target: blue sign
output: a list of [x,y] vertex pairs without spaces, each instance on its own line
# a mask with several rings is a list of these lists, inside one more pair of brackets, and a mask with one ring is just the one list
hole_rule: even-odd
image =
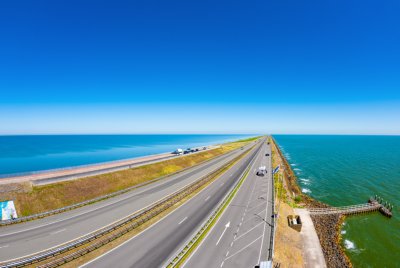
[[280,169],[280,165],[279,165],[273,170],[273,174],[277,173],[279,170]]
[[6,220],[13,219],[17,218],[17,214],[15,209],[14,202],[12,201],[2,201],[4,202],[0,202],[0,220]]

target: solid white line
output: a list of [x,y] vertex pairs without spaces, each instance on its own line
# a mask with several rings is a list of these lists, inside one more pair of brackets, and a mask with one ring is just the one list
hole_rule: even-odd
[[226,258],[225,261],[241,252],[248,247],[254,243],[262,237],[263,236],[259,236],[258,238],[254,240],[250,243],[248,244],[240,250]]
[[260,222],[260,223],[256,225],[241,235],[237,237],[234,241],[238,240],[239,239],[256,228],[264,222]]
[[65,228],[51,233],[50,234],[52,235],[60,233],[66,230]]
[[228,227],[225,226],[224,230],[221,235],[216,244],[217,245],[218,245],[223,236],[226,231]]
[[0,248],[5,248],[10,246],[8,245],[3,245],[5,246],[0,246]]
[[248,210],[248,212],[252,210],[255,208],[259,207],[259,206],[264,204],[269,202],[267,201],[265,201],[261,203],[249,209],[251,210]]
[[179,225],[184,222],[187,218],[186,216],[185,218],[181,220],[178,224]]

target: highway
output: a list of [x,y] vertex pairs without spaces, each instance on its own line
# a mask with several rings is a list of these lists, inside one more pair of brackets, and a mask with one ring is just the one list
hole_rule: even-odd
[[[239,149],[234,151],[180,173],[174,175],[115,197],[90,205],[66,212],[37,220],[13,225],[5,226],[0,228],[0,262],[8,261],[42,251],[62,244],[70,241],[99,229],[125,217],[149,205],[208,174],[222,166],[242,153],[244,151]],[[244,149],[252,147],[253,143],[247,145]]]
[[231,189],[244,173],[248,166],[254,161],[259,162],[265,152],[266,144],[263,142],[257,145],[254,149],[217,179],[196,195],[181,206],[143,232],[123,243],[110,251],[87,263],[82,267],[159,267],[165,265],[167,261],[177,253],[177,252],[212,213],[218,204]]
[[[216,224],[203,241],[182,267],[198,268],[205,267],[226,267],[245,268],[254,267],[262,261],[267,261],[270,248],[270,242],[273,207],[272,201],[273,197],[272,189],[273,185],[270,156],[265,156],[266,152],[271,156],[271,149],[269,145],[263,149],[262,157],[259,157],[252,168],[252,171],[230,204]],[[256,169],[260,166],[267,166],[267,174],[263,176],[256,176]]]

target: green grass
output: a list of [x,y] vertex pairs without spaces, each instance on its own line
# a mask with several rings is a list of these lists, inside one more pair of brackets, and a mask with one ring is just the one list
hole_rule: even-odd
[[257,136],[255,137],[248,138],[246,139],[239,140],[236,142],[250,142],[258,139],[264,136]]

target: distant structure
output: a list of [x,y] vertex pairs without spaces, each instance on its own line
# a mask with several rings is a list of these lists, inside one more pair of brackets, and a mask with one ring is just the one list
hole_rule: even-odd
[[368,203],[364,204],[355,205],[340,207],[315,208],[308,208],[310,214],[315,215],[338,214],[347,215],[365,213],[379,210],[380,213],[385,216],[391,218],[392,216],[393,205],[392,205],[375,194],[375,196],[369,198]]

